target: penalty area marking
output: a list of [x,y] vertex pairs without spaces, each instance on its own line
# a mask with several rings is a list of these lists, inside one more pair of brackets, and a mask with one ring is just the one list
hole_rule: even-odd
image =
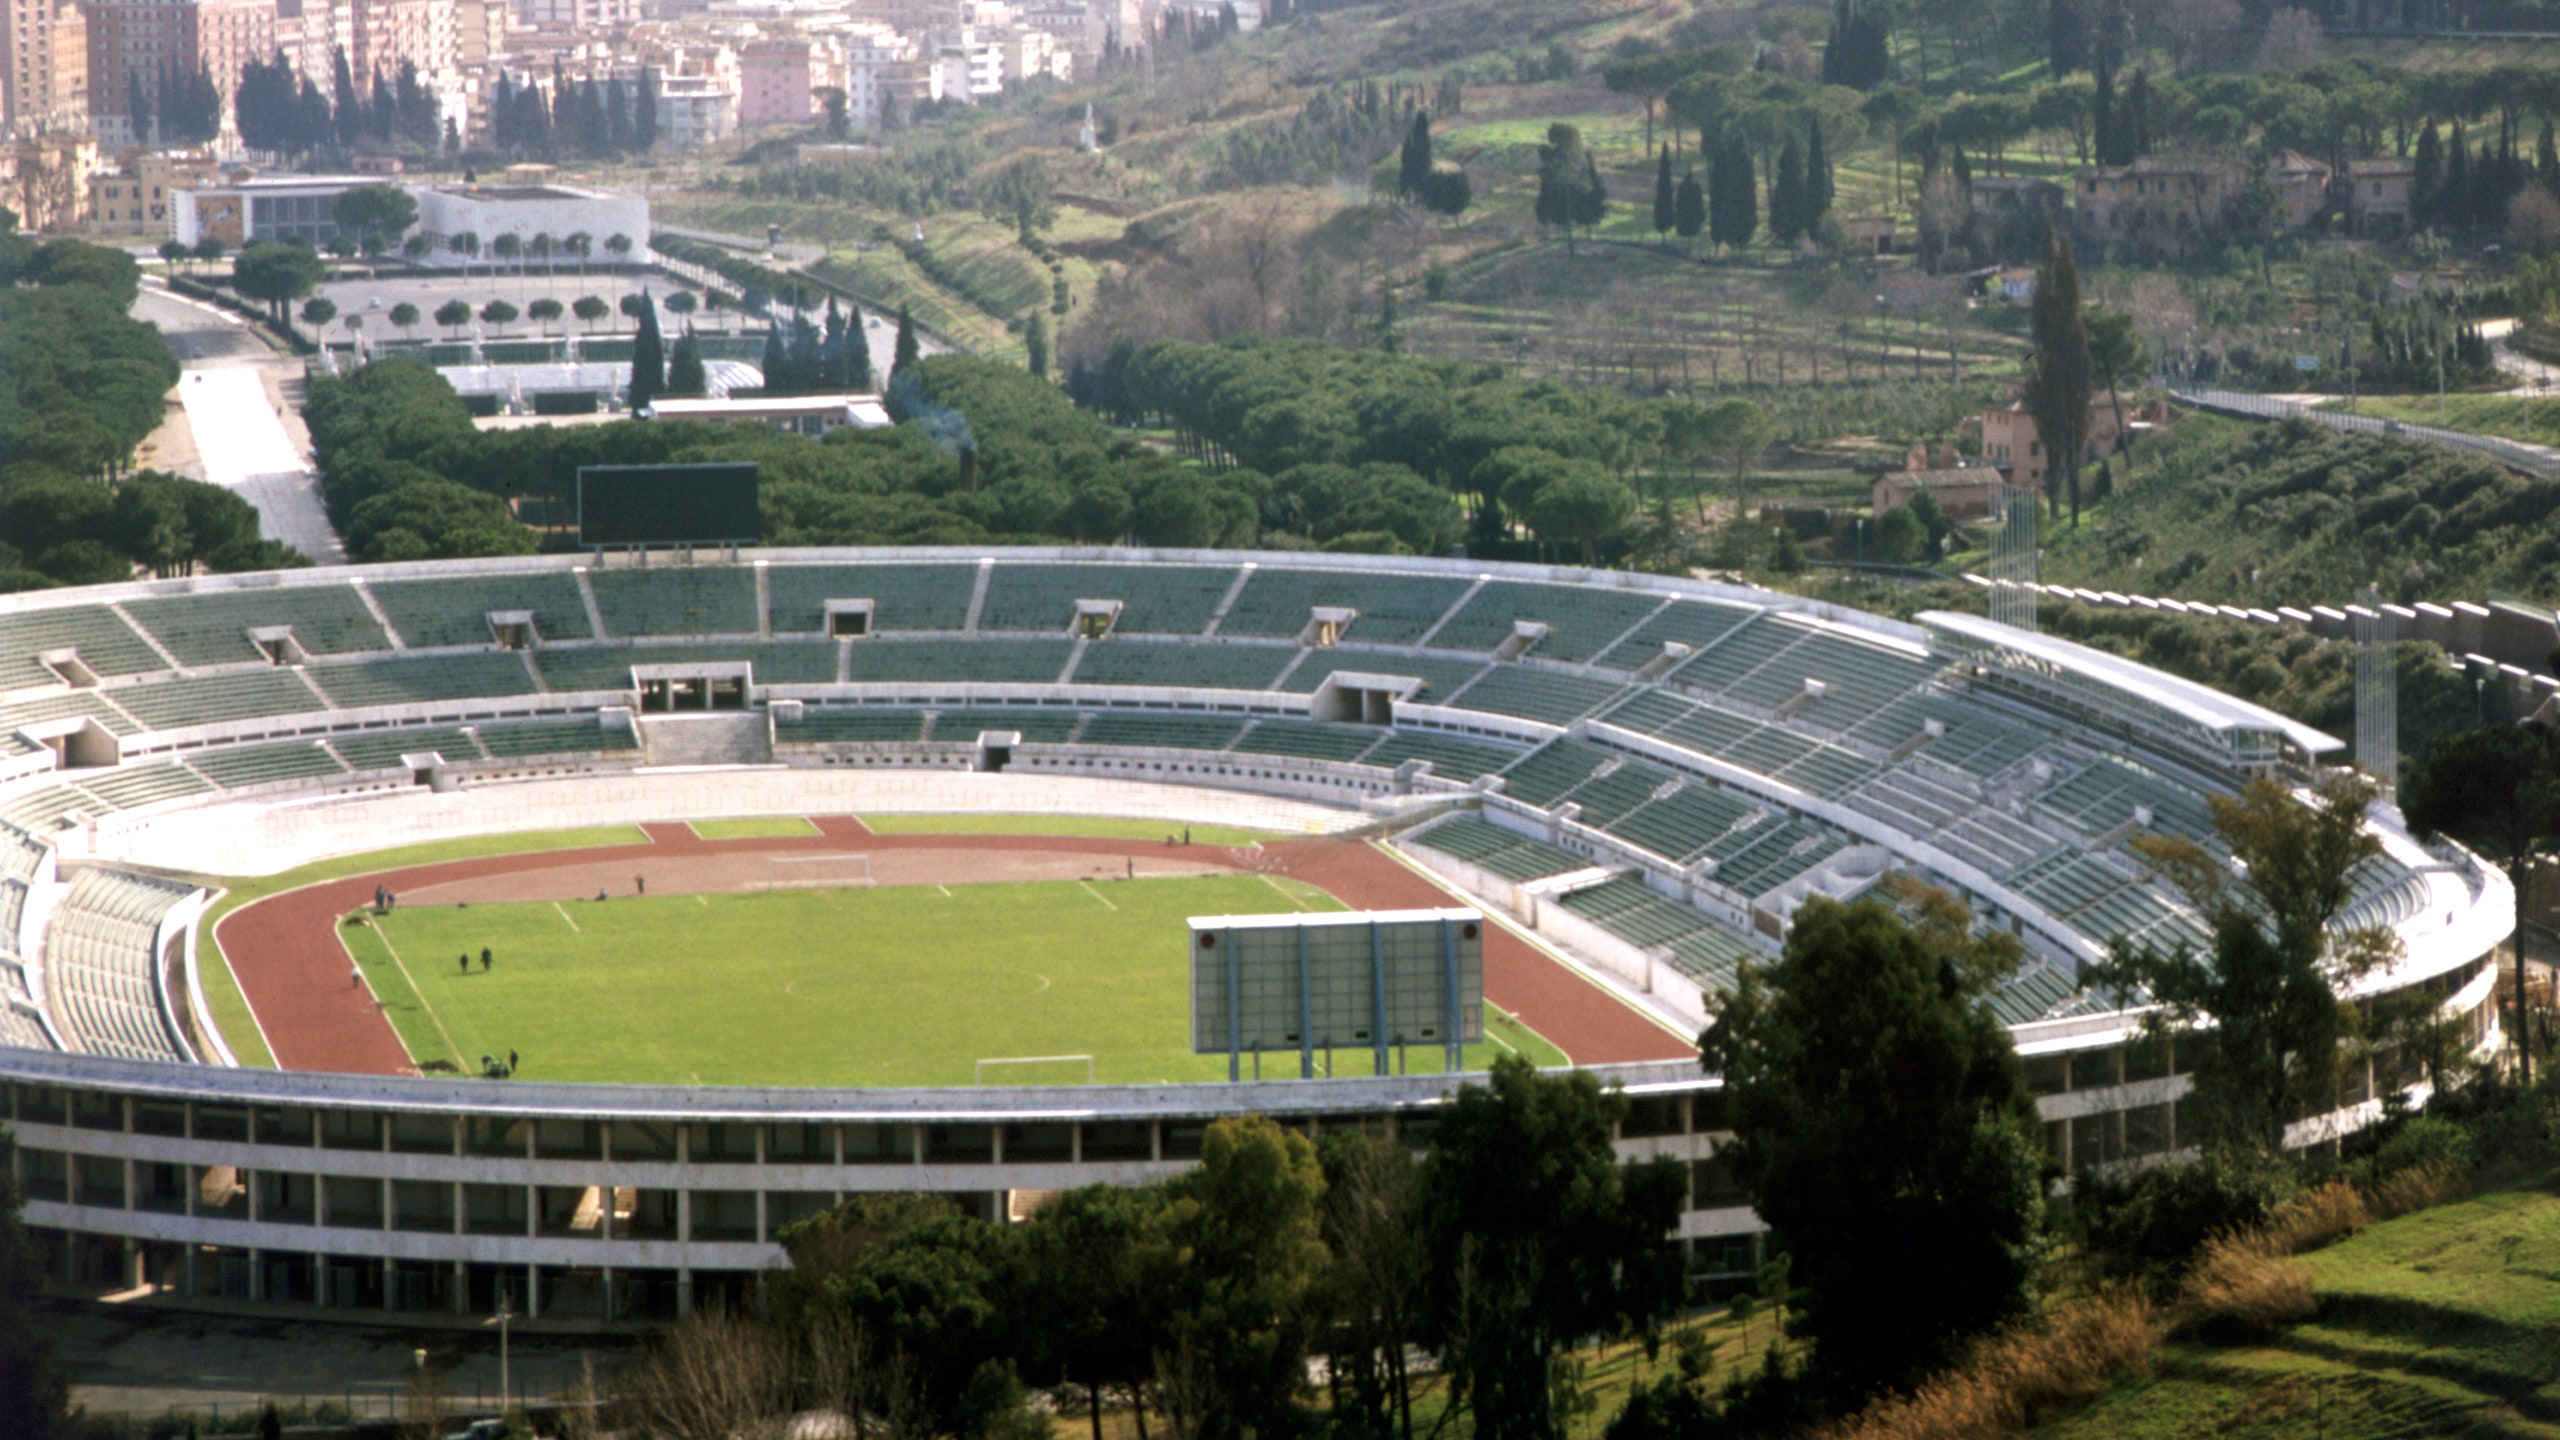
[[568,925],[574,933],[582,933],[582,929],[568,913],[558,902],[553,901],[553,908]]
[[1258,878],[1289,902],[1296,910],[1305,911],[1310,908],[1297,896],[1293,895],[1267,873],[1258,873]]
[[1119,908],[1105,897],[1087,881],[1079,880],[1077,883],[1108,909],[1117,912]]

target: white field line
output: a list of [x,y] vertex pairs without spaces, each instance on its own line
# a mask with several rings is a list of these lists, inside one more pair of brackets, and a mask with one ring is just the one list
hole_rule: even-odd
[[1105,897],[1088,882],[1080,880],[1078,884],[1107,908],[1117,913],[1118,907]]
[[582,933],[582,930],[559,902],[553,901],[553,908],[569,926],[574,933]]
[[459,1072],[465,1062],[463,1054],[411,973],[388,934],[381,926],[375,925],[373,929],[411,990],[445,1042]]

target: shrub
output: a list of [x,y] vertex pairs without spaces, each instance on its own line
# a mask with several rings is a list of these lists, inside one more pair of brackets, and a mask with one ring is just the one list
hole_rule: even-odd
[[2204,1328],[2234,1325],[2254,1331],[2310,1317],[2316,1310],[2309,1270],[2283,1253],[2279,1236],[2261,1230],[2225,1232],[2207,1243],[2197,1257],[2182,1292],[2193,1323]]
[[2136,1291],[2114,1290],[2058,1307],[2039,1323],[2018,1326],[1978,1344],[1968,1362],[1922,1384],[1911,1394],[1882,1401],[1830,1430],[1824,1440],[1992,1440],[2021,1431],[2051,1409],[2091,1399],[2113,1378],[2146,1366],[2157,1340],[2149,1303]]
[[2278,1253],[2292,1254],[2318,1248],[2357,1232],[2373,1219],[2362,1195],[2345,1177],[2335,1177],[2325,1184],[2301,1194],[2281,1207],[2269,1223],[2268,1234]]
[[2445,1203],[2460,1197],[2469,1187],[2462,1173],[2438,1166],[2417,1166],[2385,1176],[2374,1184],[2369,1204],[2377,1218],[2388,1218]]
[[2476,1160],[2476,1143],[2470,1131],[2451,1119],[2423,1114],[2407,1121],[2382,1143],[2374,1157],[2374,1173],[2381,1178],[2405,1171],[2421,1169],[2438,1170],[2458,1175],[2469,1170]]
[[2188,1162],[2156,1166],[2129,1177],[2082,1176],[2078,1188],[2083,1233],[2088,1244],[2137,1268],[2174,1270],[2185,1265],[2217,1234],[2260,1228],[2295,1191],[2292,1174],[2279,1158],[2249,1151],[2222,1151]]

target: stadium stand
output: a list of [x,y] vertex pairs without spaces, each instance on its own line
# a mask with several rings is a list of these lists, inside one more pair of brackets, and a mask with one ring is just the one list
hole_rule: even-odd
[[101,726],[119,735],[136,734],[141,727],[107,701],[98,691],[71,691],[20,702],[0,708],[0,736],[12,737],[22,727],[74,716],[96,720]]
[[1607,826],[1609,832],[1685,867],[1739,825],[1763,813],[1759,808],[1710,784],[1692,781],[1670,794],[1634,808]]
[[1011,731],[1020,733],[1023,743],[1063,744],[1070,740],[1083,717],[1070,708],[1034,709],[971,706],[947,708],[937,714],[934,731],[937,740],[971,742],[988,731]]
[[1526,666],[1496,663],[1454,697],[1441,702],[1463,708],[1510,715],[1562,725],[1602,707],[1621,687],[1615,682],[1589,679]]
[[100,675],[129,675],[165,669],[167,664],[123,618],[107,606],[83,604],[0,616],[0,690],[14,690],[58,683],[58,676],[41,661],[42,654],[59,649],[76,649],[82,662]]
[[1225,751],[1241,733],[1245,722],[1237,718],[1104,711],[1094,714],[1077,737],[1077,744],[1181,749],[1205,752]]
[[1382,728],[1360,724],[1259,720],[1231,746],[1237,752],[1345,762],[1353,761],[1385,739],[1387,732]]
[[941,641],[905,641],[889,638],[858,643],[850,648],[846,677],[853,682],[943,681],[990,683],[1049,683],[1058,680],[1073,648],[1068,640],[989,639],[957,644]]
[[[637,738],[627,729],[605,730],[594,717],[582,717],[516,722],[489,722],[470,727],[491,758],[510,759],[633,750]],[[469,758],[449,754],[447,758]]]
[[1426,846],[1513,881],[1526,881],[1586,868],[1588,862],[1573,854],[1503,828],[1472,815],[1455,815],[1409,838],[1410,842]]
[[149,729],[160,730],[326,709],[326,701],[303,680],[301,670],[264,669],[169,679],[118,688],[106,694]]
[[436,752],[451,760],[478,759],[483,754],[470,735],[454,727],[420,727],[416,728],[358,732],[332,736],[328,743],[353,771],[399,769],[402,755]]
[[796,719],[776,719],[776,743],[880,743],[913,742],[922,738],[926,715],[922,710],[859,707],[807,706]]
[[1289,569],[1265,565],[1248,580],[1219,628],[1222,635],[1297,637],[1317,606],[1351,608],[1359,615],[1344,637],[1364,645],[1411,644],[1420,640],[1470,587],[1468,579],[1445,575],[1403,575],[1374,572],[1347,573]]
[[1729,989],[1735,982],[1740,964],[1761,958],[1746,941],[1704,919],[1698,912],[1664,898],[1633,877],[1619,877],[1601,885],[1558,896],[1556,903],[1642,949],[1668,951],[1672,967],[1709,991]]
[[64,818],[75,813],[95,810],[98,803],[71,784],[54,784],[20,792],[0,807],[0,824],[34,835],[50,834]]
[[169,1030],[161,1012],[154,938],[159,919],[193,892],[187,887],[102,867],[91,867],[77,873],[46,931],[45,950],[52,1013],[78,1050],[124,1058],[179,1061],[191,1058]]
[[345,767],[326,748],[315,742],[296,743],[214,750],[191,756],[188,763],[219,787],[232,788],[345,773]]
[[1434,776],[1465,783],[1510,763],[1523,753],[1519,748],[1420,730],[1400,729],[1365,757],[1364,763],[1390,770],[1413,758],[1431,761]]
[[636,569],[601,569],[591,572],[588,579],[608,634],[615,637],[729,634],[753,634],[759,629],[754,571],[744,565],[700,565]]
[[1177,686],[1254,690],[1268,689],[1297,652],[1281,646],[1246,644],[1182,644],[1113,639],[1089,645],[1073,676],[1076,683],[1145,686]]
[[920,564],[916,565],[776,565],[768,568],[771,628],[777,634],[825,631],[825,601],[867,599],[875,602],[871,624],[875,631],[957,631],[964,627],[980,567],[974,564]]
[[1032,631],[1064,634],[1070,629],[1079,599],[1118,600],[1123,606],[1112,628],[1116,632],[1201,633],[1235,579],[1238,566],[1126,566],[1013,563],[996,566],[977,625],[980,631]]
[[198,773],[175,761],[79,773],[79,787],[99,800],[106,811],[130,809],[214,789],[213,785]]
[[495,639],[486,618],[489,612],[523,611],[533,614],[538,639],[544,643],[594,638],[575,579],[568,573],[555,571],[527,574],[493,575],[462,580],[429,579],[373,582],[368,589],[409,648],[494,645]]
[[1561,737],[1519,759],[1502,772],[1505,796],[1539,808],[1551,807],[1611,758],[1609,753],[1579,741]]
[[123,608],[133,621],[154,636],[183,667],[195,668],[268,659],[249,637],[250,628],[289,625],[304,651],[316,655],[389,650],[389,640],[350,585],[279,586],[235,591],[164,596],[126,601]]
[[1684,643],[1694,649],[1705,647],[1759,613],[1756,609],[1738,604],[1684,599],[1678,600],[1643,623],[1612,648],[1597,657],[1597,664],[1632,671],[1659,657],[1666,642]]
[[340,709],[534,693],[536,687],[524,653],[501,652],[369,659],[305,667],[308,676]]
[[1423,688],[1412,698],[1418,703],[1448,705],[1453,694],[1487,668],[1482,659],[1457,659],[1398,652],[1335,649],[1311,655],[1288,675],[1281,688],[1294,693],[1311,693],[1320,688],[1324,679],[1337,671],[1413,677],[1423,680]]
[[1662,595],[1605,590],[1597,587],[1490,581],[1475,592],[1431,638],[1434,648],[1491,651],[1511,637],[1517,621],[1543,622],[1550,630],[1528,652],[1547,661],[1580,662],[1594,657],[1666,604]]

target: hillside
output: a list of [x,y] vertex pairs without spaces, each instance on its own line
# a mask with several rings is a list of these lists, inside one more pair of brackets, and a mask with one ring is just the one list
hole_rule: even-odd
[[2317,1316],[2249,1342],[2223,1345],[2187,1341],[2162,1348],[2148,1377],[2117,1385],[2091,1404],[2034,1428],[2038,1440],[2171,1440],[2205,1436],[2319,1436],[2331,1440],[2399,1440],[2399,1436],[2560,1436],[2560,1329],[2560,1276],[2547,1259],[2560,1241],[2560,1199],[2547,1180],[2401,1216],[2302,1259],[2314,1276]]

